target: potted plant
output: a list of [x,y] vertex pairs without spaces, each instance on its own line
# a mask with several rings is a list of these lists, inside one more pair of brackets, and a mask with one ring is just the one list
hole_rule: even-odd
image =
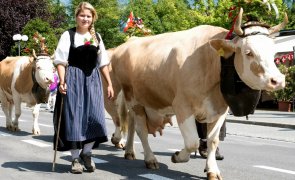
[[295,66],[293,65],[291,65],[291,59],[288,64],[285,59],[282,60],[277,60],[275,61],[278,66],[278,68],[285,76],[286,85],[285,88],[280,90],[274,91],[270,93],[278,103],[279,107],[279,111],[282,106],[287,106],[287,110],[281,110],[284,111],[291,111],[291,104],[295,97]]

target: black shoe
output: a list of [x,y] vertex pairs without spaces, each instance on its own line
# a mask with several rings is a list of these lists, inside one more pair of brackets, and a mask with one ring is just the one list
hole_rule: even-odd
[[208,155],[207,148],[207,142],[205,141],[200,140],[200,144],[198,149],[199,153],[201,156],[202,157],[206,159]]
[[94,172],[94,171],[96,168],[95,164],[91,157],[91,153],[87,154],[83,154],[81,151],[80,156],[80,157],[83,162],[85,167],[88,172]]
[[[200,145],[198,151],[199,149],[199,153],[201,156],[202,157],[205,159],[208,157],[207,146],[207,142],[200,140]],[[224,156],[220,154],[219,149],[217,146],[215,157],[216,155],[216,160],[223,160],[224,158]]]

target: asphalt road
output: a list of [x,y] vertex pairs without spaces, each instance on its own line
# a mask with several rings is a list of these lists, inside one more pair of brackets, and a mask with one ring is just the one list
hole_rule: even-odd
[[[57,152],[56,171],[51,172],[54,152],[52,145],[52,136],[53,132],[52,121],[52,113],[44,111],[40,113],[39,121],[42,135],[38,136],[32,136],[32,115],[28,108],[24,108],[19,125],[22,131],[15,133],[8,132],[5,127],[5,118],[3,112],[0,110],[0,179],[14,180],[36,180],[59,179],[64,180],[97,179],[95,180],[105,179],[115,180],[122,179],[157,179],[161,180],[180,179],[205,179],[206,175],[203,171],[205,164],[205,159],[196,156],[192,153],[190,161],[186,163],[175,164],[171,162],[171,157],[176,150],[182,149],[183,145],[183,141],[178,128],[169,126],[165,127],[163,136],[149,136],[150,144],[160,164],[160,170],[152,170],[146,169],[143,160],[143,154],[142,147],[138,138],[135,138],[135,147],[137,160],[132,161],[124,159],[124,151],[116,148],[112,145],[110,141],[101,145],[98,149],[93,150],[93,153],[97,169],[94,173],[84,173],[80,175],[75,175],[70,173],[70,153]],[[222,161],[218,161],[219,167],[225,180],[259,180],[263,179],[272,180],[291,180],[295,179],[295,141],[293,141],[295,134],[295,130],[284,128],[278,128],[243,124],[227,123],[227,137],[220,145],[220,151],[226,158]],[[108,117],[107,123],[109,138],[115,128]]]

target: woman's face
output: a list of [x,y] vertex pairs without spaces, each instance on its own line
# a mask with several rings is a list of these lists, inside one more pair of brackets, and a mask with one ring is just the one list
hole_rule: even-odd
[[79,14],[78,14],[76,18],[77,26],[80,28],[84,29],[88,29],[92,23],[93,19],[93,17],[91,11],[87,9],[82,9],[84,10],[81,10]]

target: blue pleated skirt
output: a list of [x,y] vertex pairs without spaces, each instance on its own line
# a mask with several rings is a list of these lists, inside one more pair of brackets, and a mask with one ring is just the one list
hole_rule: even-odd
[[[72,149],[82,149],[85,143],[95,142],[94,149],[101,143],[107,141],[107,132],[105,122],[105,115],[102,83],[98,68],[94,69],[91,74],[86,76],[82,70],[76,67],[68,66],[66,74],[67,94],[62,96],[58,91],[54,115],[54,124],[55,128],[54,143],[55,145],[56,138],[57,126],[61,112],[61,128],[59,136],[59,142],[57,150],[60,151],[64,151]],[[63,97],[63,103],[60,102]],[[62,112],[60,111],[61,107],[62,105]]]
[[66,125],[66,137],[68,141],[84,141],[90,139],[107,135],[105,123],[105,116],[102,84],[100,76],[98,69],[93,70],[91,75],[85,76],[82,70],[73,66],[69,66],[67,69],[66,79],[67,87],[67,94],[65,98],[64,105],[65,110],[64,114]]

